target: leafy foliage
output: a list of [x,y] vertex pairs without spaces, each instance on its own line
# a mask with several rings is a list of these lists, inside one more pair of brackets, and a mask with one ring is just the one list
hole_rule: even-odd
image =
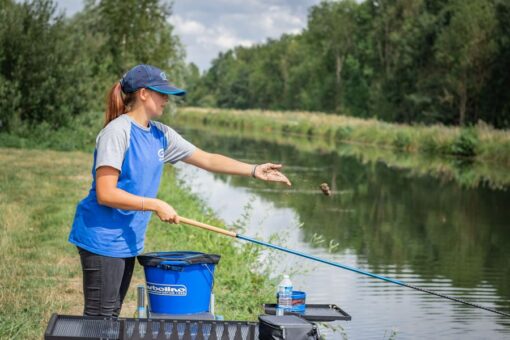
[[510,98],[506,90],[510,84],[509,68],[510,52],[510,31],[507,24],[510,17],[510,3],[500,0],[446,1],[424,0],[378,0],[359,2],[344,0],[340,1],[324,1],[310,8],[307,27],[300,34],[283,36],[252,47],[237,47],[218,55],[197,86],[198,95],[190,99],[190,104],[197,106],[217,106],[222,108],[320,111],[362,117],[372,117],[389,121],[470,125],[482,120],[498,128],[510,126]]
[[69,18],[56,8],[56,4],[51,0],[34,0],[21,3],[11,0],[0,0],[0,131],[13,132],[27,131],[44,122],[48,129],[53,130],[70,124],[73,117],[92,111],[103,110],[103,99],[107,89],[131,67],[139,63],[150,63],[166,70],[173,81],[182,82],[184,75],[184,51],[167,18],[171,15],[171,6],[162,4],[158,0],[128,1],[121,2],[106,0],[99,1],[87,0],[84,10]]

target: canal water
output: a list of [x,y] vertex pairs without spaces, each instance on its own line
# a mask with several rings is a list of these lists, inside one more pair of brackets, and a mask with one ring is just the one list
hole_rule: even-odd
[[[197,194],[229,225],[243,220],[246,225],[244,233],[267,241],[276,237],[275,241],[288,247],[407,282],[415,285],[510,313],[510,191],[505,188],[493,189],[488,185],[471,188],[463,187],[454,180],[387,166],[384,161],[366,162],[360,157],[327,151],[300,151],[299,147],[218,134],[212,126],[206,131],[175,126],[187,139],[206,151],[223,154],[250,163],[282,163],[284,172],[294,185],[290,188],[284,185],[259,181],[251,178],[210,173],[181,162],[177,164],[179,178]],[[510,338],[510,319],[392,284],[290,255],[271,252],[275,275],[290,272],[295,289],[306,291],[308,303],[335,303],[352,316],[352,321],[332,323],[329,328],[321,327],[328,339],[412,339],[419,338],[450,339],[497,339]],[[328,197],[322,194],[318,185],[327,182],[334,194]]]

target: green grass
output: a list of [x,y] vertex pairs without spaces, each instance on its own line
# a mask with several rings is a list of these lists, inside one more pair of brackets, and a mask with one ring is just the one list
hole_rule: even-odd
[[206,125],[226,127],[243,131],[257,131],[267,133],[282,133],[322,137],[323,139],[367,144],[415,153],[468,157],[474,160],[495,163],[510,167],[510,132],[506,130],[496,130],[482,123],[470,128],[447,127],[440,125],[425,126],[421,125],[391,124],[373,119],[362,119],[346,116],[321,113],[301,112],[289,112],[253,110],[240,110],[197,108],[190,107],[180,109],[174,117],[180,124],[191,123],[200,123]]
[[[51,313],[81,314],[83,306],[81,271],[77,249],[67,239],[77,202],[86,195],[90,185],[92,154],[80,152],[65,152],[31,149],[0,148],[0,213],[0,326],[0,339],[41,339]],[[216,274],[215,290],[217,313],[228,319],[255,319],[261,311],[261,303],[273,300],[273,289],[276,283],[269,279],[268,264],[260,264],[260,247],[249,244],[236,243],[233,239],[190,227],[163,223],[153,216],[148,228],[145,251],[192,250],[217,253],[222,255]],[[180,215],[221,226],[222,222],[206,209],[201,201],[176,180],[174,168],[168,165],[162,179],[159,197],[171,203]],[[121,316],[132,316],[135,309],[135,286],[144,281],[141,266],[137,265],[131,285]]]
[[32,126],[23,124],[15,127],[9,133],[5,132],[0,133],[0,147],[43,149],[50,149],[64,151],[74,151],[78,150],[85,151],[93,151],[97,134],[103,126],[103,113],[99,112],[90,112],[73,118],[69,126],[65,126],[58,129],[54,129],[45,122]]

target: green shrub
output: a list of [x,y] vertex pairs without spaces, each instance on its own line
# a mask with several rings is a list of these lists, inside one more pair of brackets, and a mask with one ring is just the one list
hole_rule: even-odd
[[421,140],[420,147],[419,145],[419,150],[428,153],[434,153],[438,150],[438,145],[435,139],[432,135],[425,135]]
[[323,134],[325,139],[331,139],[334,134],[335,130],[330,125],[324,132]]
[[400,131],[394,136],[393,143],[393,144],[397,149],[404,150],[408,150],[411,144],[411,136],[407,133]]
[[336,130],[335,137],[338,140],[348,140],[351,135],[353,130],[352,127],[348,126],[341,126]]
[[472,128],[465,128],[460,131],[459,135],[455,138],[453,142],[450,146],[450,154],[468,157],[476,156],[477,152],[477,148],[479,143],[478,135],[476,130]]

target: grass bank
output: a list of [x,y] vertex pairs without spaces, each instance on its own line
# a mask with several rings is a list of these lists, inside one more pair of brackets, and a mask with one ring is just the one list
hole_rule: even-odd
[[463,187],[470,188],[485,186],[495,189],[506,189],[510,184],[510,172],[507,165],[495,162],[487,162],[471,158],[415,152],[405,152],[400,149],[360,143],[348,143],[330,138],[291,133],[283,133],[271,130],[268,134],[267,129],[249,129],[233,128],[228,125],[218,125],[211,123],[204,124],[203,120],[195,119],[198,115],[192,111],[187,117],[184,112],[180,112],[175,116],[164,116],[164,121],[173,126],[190,128],[201,130],[208,134],[216,134],[220,136],[230,136],[236,138],[243,138],[291,146],[302,152],[323,153],[335,153],[341,156],[350,156],[355,157],[364,163],[372,163],[381,162],[392,168],[409,170],[413,176],[432,176],[443,181],[454,181]]
[[447,127],[440,125],[427,126],[419,125],[391,124],[373,119],[360,119],[351,117],[321,113],[299,112],[284,112],[253,110],[237,110],[187,107],[179,109],[175,117],[179,123],[196,122],[207,125],[227,127],[243,131],[254,130],[266,133],[282,133],[322,137],[322,139],[374,145],[380,147],[418,153],[460,156],[480,161],[498,163],[510,167],[510,131],[496,130],[484,124],[480,124],[470,128]]
[[[86,195],[90,185],[90,172],[92,157],[90,153],[24,149],[0,148],[0,212],[0,326],[0,339],[40,339],[51,313],[81,314],[83,309],[81,274],[78,254],[74,246],[66,242],[77,202]],[[215,288],[217,313],[224,315],[226,319],[254,319],[261,312],[260,307],[263,302],[272,299],[274,282],[269,279],[267,267],[262,266],[259,260],[260,248],[250,244],[240,244],[229,238],[184,226],[165,224],[153,216],[148,228],[145,251],[168,250],[194,250],[217,253],[222,255],[216,276]],[[217,225],[223,225],[201,201],[176,180],[175,169],[168,165],[162,179],[159,197],[171,203],[180,215]],[[122,316],[131,316],[135,309],[135,285],[143,282],[143,269],[137,264],[131,286],[122,311]]]

